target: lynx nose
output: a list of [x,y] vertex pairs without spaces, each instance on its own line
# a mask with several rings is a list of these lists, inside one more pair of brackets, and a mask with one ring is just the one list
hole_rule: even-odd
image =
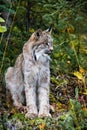
[[48,48],[51,50],[49,51],[53,51],[53,47]]

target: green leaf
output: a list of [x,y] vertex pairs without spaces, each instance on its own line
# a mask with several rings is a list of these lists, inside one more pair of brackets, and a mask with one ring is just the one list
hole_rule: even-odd
[[8,29],[4,26],[0,26],[0,33],[8,31],[6,30]]
[[12,14],[14,14],[16,12],[12,9],[7,10]]
[[83,17],[78,15],[75,20],[75,21],[79,21],[83,20]]
[[75,94],[76,96],[75,95],[77,101],[78,99],[78,88],[76,86],[75,90]]
[[0,17],[0,22],[5,22],[5,20],[4,19]]

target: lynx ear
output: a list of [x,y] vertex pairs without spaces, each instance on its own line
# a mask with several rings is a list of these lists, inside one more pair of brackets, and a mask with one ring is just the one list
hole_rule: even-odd
[[52,26],[51,26],[45,31],[50,34],[51,34],[52,30]]
[[42,31],[43,30],[39,29],[35,32],[35,36],[38,38],[42,35]]
[[30,42],[34,42],[38,40],[42,34],[42,30],[40,29],[38,29],[38,30],[34,32],[31,36],[29,40]]

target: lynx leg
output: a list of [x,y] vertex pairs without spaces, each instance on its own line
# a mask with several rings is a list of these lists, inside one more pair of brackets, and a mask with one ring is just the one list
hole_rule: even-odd
[[38,112],[37,110],[36,99],[36,78],[34,77],[37,77],[33,74],[33,70],[28,76],[25,76],[25,90],[26,102],[27,110],[26,117],[32,118],[37,116]]
[[[10,88],[8,89],[7,90],[7,94],[6,93],[7,98],[7,102],[8,100],[9,95],[8,95],[10,93],[11,95],[11,97],[13,101],[14,106],[19,110],[21,107],[22,109],[22,105],[23,106],[21,102],[20,97],[16,91],[15,92],[14,86],[12,89],[12,86],[7,86]],[[10,92],[8,94],[8,91]]]
[[49,84],[50,80],[49,82],[49,76],[47,72],[42,72],[44,73],[40,75],[41,79],[40,77],[40,85],[38,89],[38,93],[39,107],[39,112],[38,116],[41,117],[50,117],[51,116],[49,112],[50,107],[49,109],[50,105],[49,104]]
[[[22,96],[23,87],[23,83],[20,82],[19,84],[18,79],[19,79],[17,74],[15,74],[14,69],[13,67],[9,67],[6,74],[5,74],[6,88],[7,92],[9,90],[10,93],[13,101],[14,106],[18,109],[21,107],[22,107],[22,102],[20,102],[24,100],[21,100],[25,97]],[[7,95],[8,97],[8,92]],[[17,79],[16,77],[17,75]]]

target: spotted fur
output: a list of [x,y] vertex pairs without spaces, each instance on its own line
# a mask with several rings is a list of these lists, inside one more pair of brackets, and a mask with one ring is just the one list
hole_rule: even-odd
[[15,67],[9,67],[5,75],[6,87],[6,89],[10,91],[13,101],[15,107],[19,109],[19,108],[24,107],[24,103],[25,103],[27,110],[26,116],[31,118],[37,116],[42,117],[46,116],[50,116],[49,111],[49,95],[50,77],[50,70],[49,66],[50,60],[50,56],[48,55],[53,49],[53,40],[51,36],[50,32],[46,31],[42,31],[40,30],[38,34],[37,31],[34,33],[32,35],[28,41],[28,42],[25,43],[23,47],[23,51],[18,57],[14,66]]

